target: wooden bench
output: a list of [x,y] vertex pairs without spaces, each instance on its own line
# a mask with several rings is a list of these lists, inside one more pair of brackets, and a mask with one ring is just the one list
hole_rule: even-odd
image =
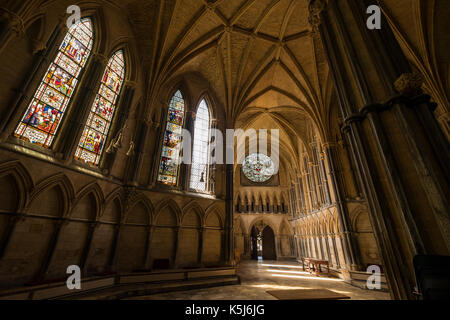
[[[328,260],[322,260],[313,258],[303,257],[302,260],[303,270],[308,271],[309,271],[311,275],[314,270],[316,276],[319,276],[321,272],[322,274],[321,266],[323,265],[327,267],[327,275],[329,275],[329,264]],[[307,267],[305,269],[305,263]]]

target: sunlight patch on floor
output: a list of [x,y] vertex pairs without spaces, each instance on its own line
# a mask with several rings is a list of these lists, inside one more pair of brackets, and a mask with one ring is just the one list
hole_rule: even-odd
[[278,274],[271,274],[272,277],[282,277],[286,278],[305,279],[314,280],[329,281],[340,282],[344,282],[344,280],[343,279],[331,278],[325,278],[305,276],[296,275]]
[[268,267],[286,268],[299,269],[303,269],[303,267],[301,266],[284,265],[270,264],[261,264],[261,266]]

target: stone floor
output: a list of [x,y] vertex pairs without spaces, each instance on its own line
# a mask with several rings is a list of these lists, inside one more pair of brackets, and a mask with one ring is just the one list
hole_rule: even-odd
[[242,261],[238,269],[238,274],[241,279],[241,284],[229,286],[209,288],[204,289],[152,295],[132,299],[147,300],[277,300],[265,291],[270,290],[305,289],[321,288],[328,289],[349,296],[354,300],[386,300],[390,298],[389,294],[384,292],[360,289],[344,282],[340,279],[323,276],[318,278],[303,271],[301,265],[295,262],[265,261]]

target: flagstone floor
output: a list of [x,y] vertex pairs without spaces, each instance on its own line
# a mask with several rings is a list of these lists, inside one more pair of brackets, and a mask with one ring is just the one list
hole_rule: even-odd
[[209,288],[204,289],[158,294],[135,298],[141,300],[277,300],[265,291],[272,290],[303,289],[328,289],[351,297],[352,300],[386,300],[390,299],[389,293],[371,290],[365,290],[351,285],[344,282],[340,279],[322,276],[318,278],[303,271],[301,265],[295,262],[265,261],[244,261],[239,265],[238,274],[241,279],[241,284],[228,286]]

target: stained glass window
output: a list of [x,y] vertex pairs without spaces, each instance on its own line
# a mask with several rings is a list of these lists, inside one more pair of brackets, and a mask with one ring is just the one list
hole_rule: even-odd
[[167,185],[176,185],[177,183],[178,172],[180,160],[181,140],[182,129],[184,122],[184,113],[185,105],[183,97],[180,91],[177,91],[171,100],[168,111],[166,131],[165,131],[158,177],[158,181]]
[[50,65],[37,90],[27,110],[15,131],[14,135],[21,139],[47,148],[51,147],[53,141],[71,98],[77,86],[81,70],[83,69],[90,55],[93,44],[93,34],[92,23],[89,18],[84,18],[79,23],[72,26],[66,35],[59,49],[57,56]]
[[209,157],[208,156],[208,147],[210,136],[210,117],[208,107],[206,101],[202,99],[197,111],[194,129],[194,141],[192,162],[191,169],[190,187],[195,190],[200,191],[206,191],[207,183]]
[[99,91],[95,99],[93,104],[77,149],[75,155],[75,159],[93,165],[98,165],[101,157],[116,107],[119,95],[123,84],[125,72],[125,67],[123,51],[119,50],[113,55],[109,61],[104,74]]
[[245,176],[251,181],[260,183],[268,181],[275,173],[274,164],[270,157],[266,155],[258,153],[259,154],[252,154],[247,157],[242,165],[242,169]]

